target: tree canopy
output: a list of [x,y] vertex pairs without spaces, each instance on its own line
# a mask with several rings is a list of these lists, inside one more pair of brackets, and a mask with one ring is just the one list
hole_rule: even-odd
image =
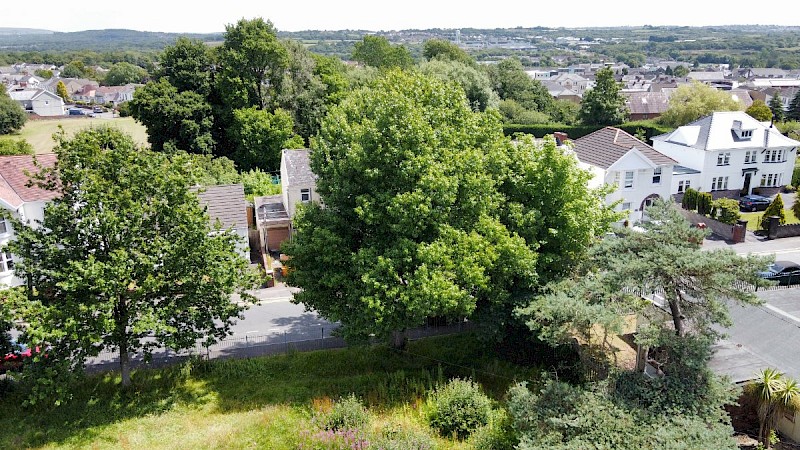
[[768,105],[770,110],[772,114],[772,119],[776,122],[780,122],[784,121],[786,113],[785,113],[781,97],[777,92],[776,94],[771,97]]
[[146,70],[133,64],[124,61],[115,64],[111,67],[103,80],[103,84],[110,86],[117,86],[135,83],[141,83],[145,82],[148,75]]
[[501,150],[505,139],[495,116],[472,113],[459,87],[417,74],[391,71],[368,88],[356,91],[328,114],[311,153],[311,166],[318,178],[317,189],[326,207],[305,207],[295,219],[296,237],[282,249],[291,257],[289,283],[303,288],[294,299],[341,323],[346,337],[365,337],[372,333],[384,337],[424,323],[425,317],[438,316],[454,318],[470,316],[481,303],[502,303],[508,300],[507,290],[516,284],[529,287],[535,280],[536,253],[518,236],[508,231],[494,214],[502,201],[492,176],[493,167],[505,158]]
[[356,42],[352,55],[352,59],[365,65],[382,69],[395,68],[407,69],[413,65],[413,60],[410,53],[407,48],[401,45],[392,45],[385,37],[381,36],[365,35],[361,42]]
[[689,85],[680,85],[670,97],[668,109],[658,118],[658,122],[671,127],[678,127],[686,124],[717,111],[734,111],[741,110],[740,104],[733,100],[730,94],[698,82],[693,82]]
[[423,45],[423,56],[428,60],[432,60],[437,59],[454,61],[475,67],[476,64],[474,59],[457,45],[447,40],[441,39],[428,39]]
[[0,89],[0,134],[8,134],[20,130],[28,119],[27,114],[18,102],[10,98],[10,97],[5,91],[5,89]]
[[627,119],[629,112],[625,103],[625,99],[621,92],[621,85],[615,80],[613,72],[610,68],[606,67],[597,71],[596,76],[595,86],[585,92],[582,100],[579,115],[582,122],[589,125],[613,125],[622,123]]
[[762,122],[771,120],[773,116],[772,112],[769,106],[761,100],[755,100],[750,107],[747,108],[745,112],[752,117],[757,120]]
[[61,363],[76,371],[82,370],[86,358],[105,350],[118,350],[123,385],[130,384],[130,355],[140,352],[147,354],[162,346],[177,350],[194,347],[198,340],[208,343],[226,336],[243,307],[231,301],[231,294],[251,286],[252,280],[247,261],[237,253],[238,236],[213,226],[190,186],[192,180],[186,158],[178,156],[171,159],[166,155],[136,147],[131,137],[113,128],[98,128],[79,132],[71,140],[59,134],[55,152],[58,158],[54,168],[40,173],[43,185],[60,193],[46,208],[41,226],[34,228],[14,221],[17,238],[8,244],[9,250],[20,257],[15,270],[27,277],[30,287],[26,292],[24,341],[37,345],[43,342],[51,345],[47,364]]

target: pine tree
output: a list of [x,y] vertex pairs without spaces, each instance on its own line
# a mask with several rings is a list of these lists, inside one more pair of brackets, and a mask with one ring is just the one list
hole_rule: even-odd
[[786,115],[788,120],[800,120],[800,89],[790,103],[788,112]]
[[785,118],[785,113],[780,95],[777,93],[773,95],[768,104],[769,107],[772,113],[772,119],[776,122],[783,122]]
[[769,217],[774,216],[778,216],[780,219],[779,224],[786,224],[784,205],[781,195],[777,194],[774,200],[770,204],[765,211],[761,219],[760,229],[767,231],[769,227]]

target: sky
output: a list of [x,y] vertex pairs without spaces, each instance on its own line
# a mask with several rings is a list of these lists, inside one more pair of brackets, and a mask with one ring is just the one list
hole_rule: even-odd
[[0,27],[37,28],[55,31],[75,31],[118,28],[146,31],[207,33],[224,31],[225,25],[234,23],[242,18],[262,17],[271,21],[281,31],[358,29],[376,31],[436,28],[464,28],[563,27],[670,25],[691,26],[745,24],[800,25],[795,14],[781,14],[780,11],[796,11],[796,0],[773,0],[762,14],[749,14],[729,3],[720,8],[719,3],[693,0],[673,0],[664,2],[575,0],[568,2],[548,0],[530,0],[522,1],[494,0],[481,2],[421,0],[370,1],[356,0],[229,0],[222,1],[148,0],[121,1],[107,0],[79,6],[54,0],[37,0],[35,10],[5,9],[0,17]]

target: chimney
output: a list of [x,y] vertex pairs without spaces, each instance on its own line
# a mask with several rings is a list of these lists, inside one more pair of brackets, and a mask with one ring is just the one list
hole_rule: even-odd
[[568,140],[569,140],[568,135],[567,133],[558,131],[560,132],[555,132],[554,131],[553,136],[556,140],[557,145],[561,145]]

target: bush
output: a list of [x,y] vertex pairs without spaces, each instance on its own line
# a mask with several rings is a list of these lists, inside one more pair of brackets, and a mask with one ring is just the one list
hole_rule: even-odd
[[782,225],[786,223],[785,213],[784,208],[784,204],[781,195],[777,194],[774,200],[770,204],[765,211],[761,219],[760,228],[761,230],[768,231],[769,225],[769,216],[778,216],[780,220],[778,222]]
[[793,172],[791,184],[793,186],[800,186],[800,166],[796,165],[793,170]]
[[712,217],[721,222],[732,225],[740,218],[739,206],[738,201],[727,198],[721,198],[713,202]]
[[681,203],[683,208],[690,211],[695,211],[697,208],[698,196],[699,192],[689,187],[685,192]]
[[513,426],[513,421],[511,416],[504,410],[496,410],[493,413],[489,424],[476,430],[470,437],[470,442],[475,450],[513,450],[516,446],[519,440]]
[[30,155],[34,154],[34,150],[30,143],[25,140],[7,140],[3,139],[5,140],[0,140],[0,156],[25,155]]
[[390,424],[383,428],[379,436],[370,440],[371,448],[375,448],[383,450],[426,450],[434,448],[434,441],[428,434],[419,430],[396,424]]
[[706,215],[710,214],[712,209],[713,199],[712,195],[709,193],[698,193],[697,198],[697,211],[699,214]]
[[330,412],[325,415],[323,427],[327,430],[352,430],[361,428],[369,422],[369,414],[366,408],[358,398],[354,394],[350,394],[348,397],[342,398],[334,404]]
[[488,423],[492,409],[490,400],[481,390],[480,386],[469,380],[453,379],[442,387],[438,387],[429,397],[429,404],[428,419],[432,427],[436,429],[443,436],[455,436],[460,439],[468,437],[472,432]]

